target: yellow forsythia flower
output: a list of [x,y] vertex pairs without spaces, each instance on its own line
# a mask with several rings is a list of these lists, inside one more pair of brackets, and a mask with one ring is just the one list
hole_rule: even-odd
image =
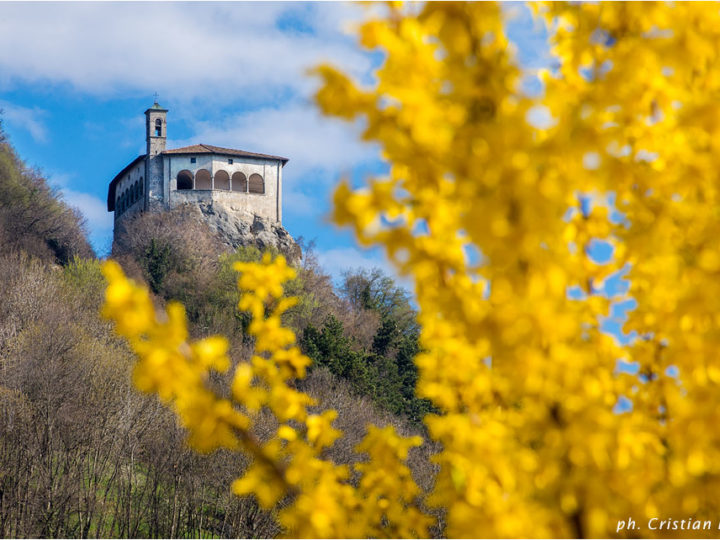
[[[188,443],[198,451],[208,452],[220,447],[247,452],[253,459],[251,465],[231,487],[236,495],[254,495],[263,507],[270,508],[286,495],[292,496],[295,503],[284,506],[277,517],[290,537],[360,537],[371,531],[380,531],[379,524],[390,518],[395,531],[425,536],[430,519],[417,509],[413,498],[419,492],[403,463],[408,453],[401,449],[417,443],[416,439],[405,440],[390,432],[377,433],[371,430],[365,447],[396,448],[382,474],[388,484],[390,464],[402,467],[404,472],[390,493],[399,497],[391,508],[386,504],[367,504],[364,488],[348,484],[349,470],[322,458],[323,449],[331,446],[342,433],[331,426],[338,412],[331,410],[309,415],[306,408],[315,403],[311,398],[293,387],[293,380],[304,377],[310,361],[296,346],[294,333],[281,325],[281,316],[296,300],[282,297],[284,283],[296,275],[281,256],[273,260],[267,254],[261,263],[237,263],[236,268],[241,274],[237,284],[244,290],[238,305],[254,315],[248,331],[256,339],[256,353],[250,361],[236,366],[231,387],[232,400],[216,395],[207,383],[210,370],[222,372],[230,368],[226,338],[213,336],[192,343],[188,341],[187,323],[182,305],[170,303],[166,314],[156,315],[148,291],[126,278],[118,264],[112,261],[104,263],[103,272],[109,282],[103,314],[116,322],[116,330],[126,338],[138,357],[134,372],[136,386],[143,391],[156,394],[175,410],[188,432]],[[255,439],[252,430],[255,416],[263,407],[272,412],[279,422],[277,437],[264,444]],[[404,508],[412,517],[412,527],[398,523]],[[360,465],[357,472],[374,479],[379,472],[366,473]]]
[[[156,394],[176,410],[196,448],[203,451],[222,446],[249,452],[255,461],[233,487],[236,493],[253,494],[267,507],[289,494],[277,516],[289,536],[338,537],[426,536],[432,521],[420,508],[432,504],[442,509],[447,537],[557,537],[662,536],[668,532],[648,526],[652,519],[716,519],[720,512],[717,479],[720,475],[720,261],[717,242],[720,235],[720,47],[720,10],[711,3],[572,3],[530,4],[548,25],[554,68],[542,74],[543,92],[538,98],[522,93],[522,72],[504,33],[503,11],[497,3],[429,3],[421,6],[392,3],[358,30],[362,46],[381,50],[384,58],[371,87],[361,87],[331,65],[316,68],[322,83],[315,99],[323,113],[362,122],[364,139],[380,145],[390,173],[357,190],[342,182],[335,192],[332,216],[337,224],[351,227],[361,245],[382,246],[400,273],[412,279],[421,323],[418,394],[433,401],[439,412],[424,419],[430,436],[438,445],[436,479],[425,502],[404,461],[418,440],[401,438],[390,429],[371,429],[357,450],[368,457],[351,470],[323,459],[322,452],[340,435],[332,427],[333,413],[307,414],[311,399],[293,389],[291,379],[303,376],[310,362],[296,348],[294,335],[281,325],[283,284],[296,275],[281,257],[239,265],[240,309],[251,313],[257,354],[234,369],[231,401],[218,398],[206,384],[208,371],[230,369],[225,345],[219,337],[190,345],[182,307],[174,304],[158,319],[146,291],[127,280],[114,262],[103,266],[109,283],[104,311],[140,357],[134,375],[138,388]],[[279,419],[278,436],[262,446],[251,435],[254,415],[264,407]],[[618,340],[604,332],[604,318],[614,318],[614,300],[634,302],[622,330],[633,339]],[[602,289],[622,271],[631,285],[627,294]],[[591,257],[598,240],[613,248],[608,262]],[[642,530],[618,528],[630,516]],[[693,535],[715,536],[714,529],[692,530]],[[537,123],[538,113],[552,121]]]

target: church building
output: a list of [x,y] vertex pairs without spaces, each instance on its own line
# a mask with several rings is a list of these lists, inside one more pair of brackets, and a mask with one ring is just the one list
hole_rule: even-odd
[[187,203],[216,202],[237,212],[250,222],[255,217],[263,218],[282,226],[282,170],[288,159],[283,157],[256,153],[204,144],[197,144],[175,149],[166,149],[167,127],[167,111],[156,102],[145,112],[147,151],[132,161],[113,178],[108,189],[107,210],[114,213],[115,223],[144,211],[162,211]]

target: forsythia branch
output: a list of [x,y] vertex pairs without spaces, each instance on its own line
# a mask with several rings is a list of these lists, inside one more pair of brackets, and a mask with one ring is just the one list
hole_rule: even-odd
[[[244,476],[234,482],[232,489],[237,495],[255,495],[263,507],[271,508],[284,496],[292,502],[279,511],[279,520],[291,537],[340,537],[361,536],[372,530],[377,535],[392,531],[399,536],[425,536],[431,520],[415,507],[415,500],[420,493],[404,463],[409,448],[421,444],[421,438],[400,438],[391,427],[380,430],[371,427],[365,440],[357,449],[370,455],[371,463],[355,466],[361,477],[359,487],[354,487],[348,482],[349,470],[321,458],[321,453],[342,434],[331,426],[338,413],[331,410],[318,414],[309,414],[306,407],[315,403],[312,398],[292,388],[290,381],[303,377],[310,360],[298,350],[293,332],[282,326],[280,317],[294,303],[294,299],[283,298],[283,283],[295,277],[295,272],[281,256],[273,260],[267,254],[261,263],[236,263],[234,268],[241,273],[237,284],[244,292],[238,306],[254,316],[248,330],[256,338],[255,353],[250,362],[237,365],[233,379],[231,400],[219,397],[206,385],[210,370],[224,372],[230,368],[227,339],[217,336],[190,343],[183,308],[178,304],[169,304],[165,318],[158,319],[147,290],[127,279],[118,264],[112,261],[104,263],[102,270],[109,283],[102,314],[115,322],[118,333],[127,339],[138,358],[134,373],[135,384],[143,391],[157,394],[163,402],[175,410],[188,432],[188,443],[198,451],[208,452],[220,447],[246,452],[253,460]],[[263,444],[252,433],[254,415],[264,408],[271,411],[280,423],[274,438]]]

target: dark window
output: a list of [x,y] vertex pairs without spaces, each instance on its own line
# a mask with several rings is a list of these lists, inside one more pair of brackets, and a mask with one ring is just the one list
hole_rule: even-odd
[[249,193],[257,193],[261,194],[264,193],[264,181],[262,176],[256,173],[249,176]]
[[155,136],[159,136],[158,137],[162,136],[162,120],[160,119],[156,119],[155,124]]
[[189,190],[193,188],[193,174],[188,170],[183,170],[178,173],[177,178],[177,190]]
[[228,164],[233,164],[234,162],[234,160],[230,158],[229,160],[228,158]]
[[192,164],[196,163],[196,158],[194,157],[192,157],[191,156],[190,161]]

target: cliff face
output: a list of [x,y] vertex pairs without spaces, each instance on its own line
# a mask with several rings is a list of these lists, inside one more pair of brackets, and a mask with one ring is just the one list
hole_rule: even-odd
[[188,211],[210,227],[222,244],[232,249],[242,246],[255,246],[262,250],[269,248],[275,248],[286,257],[291,264],[298,263],[302,256],[301,249],[286,229],[280,224],[266,218],[251,214],[218,201],[204,201],[196,203],[189,203],[185,205]]

